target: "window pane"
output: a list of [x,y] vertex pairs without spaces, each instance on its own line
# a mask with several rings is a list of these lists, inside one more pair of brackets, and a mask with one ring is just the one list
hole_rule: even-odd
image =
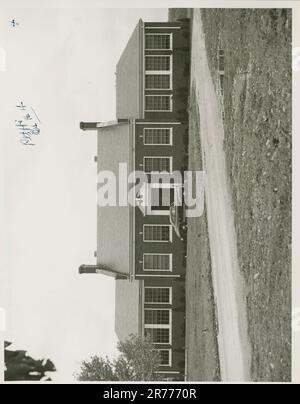
[[169,365],[170,363],[170,351],[168,350],[158,350],[160,357],[160,365]]
[[146,96],[146,110],[149,111],[170,111],[171,109],[171,105],[170,96]]
[[145,43],[146,49],[170,49],[170,35],[166,34],[156,35],[147,34],[145,37]]
[[168,288],[147,288],[146,286],[145,291],[145,303],[170,303],[170,289]]
[[168,56],[146,56],[145,65],[145,70],[148,71],[170,71],[170,57]]
[[170,172],[171,167],[170,166],[170,158],[168,157],[145,157],[144,160],[144,171],[148,173],[153,172],[161,172],[165,171],[166,172]]
[[146,337],[149,337],[152,342],[155,343],[165,343],[169,344],[170,342],[170,330],[167,328],[153,328],[155,329],[149,328],[145,328],[145,333]]
[[151,75],[147,74],[146,77],[145,83],[146,87],[146,89],[169,89],[170,87],[170,76],[166,74],[161,75],[157,74]]
[[144,255],[144,269],[147,270],[169,270],[170,268],[170,255],[168,254],[164,254],[158,255],[160,254],[146,254],[148,255]]
[[169,325],[170,323],[170,312],[171,311],[162,309],[154,310],[145,309],[145,324],[151,325],[149,324],[156,325],[160,324]]
[[144,240],[147,241],[170,241],[170,229],[169,225],[153,226],[149,225],[145,225],[144,228]]
[[149,145],[154,144],[164,144],[169,145],[171,142],[170,132],[170,128],[146,128],[144,131],[144,143]]

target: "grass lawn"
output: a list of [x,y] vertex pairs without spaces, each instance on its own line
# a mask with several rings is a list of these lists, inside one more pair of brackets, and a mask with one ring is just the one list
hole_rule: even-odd
[[[291,381],[291,174],[292,132],[291,11],[286,9],[202,9],[202,16],[209,62],[216,89],[219,89],[218,60],[218,49],[224,49],[224,126],[225,132],[224,147],[231,186],[238,244],[238,256],[241,270],[247,284],[247,304],[250,340],[252,347],[252,361],[251,372],[253,381]],[[218,353],[216,342],[216,323],[210,265],[210,258],[206,217],[190,220],[188,236],[187,279],[186,289],[187,301],[187,328],[188,366],[187,371],[189,380],[219,380]],[[201,146],[199,136],[199,121],[194,95],[190,93],[189,169],[201,169]],[[170,21],[180,18],[191,17],[191,9],[170,9],[169,14]]]
[[252,345],[252,380],[263,381],[287,381],[291,379],[291,177],[292,119],[291,24],[291,11],[282,9],[238,9],[234,10],[218,9],[205,9],[202,15],[210,66],[217,88],[218,84],[217,59],[218,49],[224,49],[225,58],[224,95],[225,128],[224,149],[226,154],[228,173],[231,181],[238,246],[239,263],[247,284],[248,292],[247,302],[250,340]]

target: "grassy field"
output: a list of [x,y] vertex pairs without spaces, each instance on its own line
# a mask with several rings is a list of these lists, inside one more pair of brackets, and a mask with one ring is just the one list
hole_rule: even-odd
[[[202,9],[202,16],[209,62],[216,89],[221,88],[218,70],[218,50],[224,49],[224,98],[220,99],[224,109],[224,149],[226,154],[227,168],[231,184],[238,245],[238,254],[240,266],[247,285],[247,304],[249,327],[249,335],[252,347],[252,380],[257,381],[289,381],[291,377],[291,179],[292,125],[291,74],[291,11],[283,9]],[[187,318],[188,380],[219,380],[216,340],[213,331],[216,327],[214,307],[206,217],[189,222],[187,273]],[[199,117],[194,107],[196,102],[192,93],[190,99],[189,168],[201,168],[201,145],[199,141]],[[192,16],[191,9],[170,9],[169,21]]]
[[224,149],[226,153],[228,173],[231,180],[240,266],[246,281],[248,290],[247,304],[248,310],[250,340],[252,345],[252,380],[287,381],[291,378],[291,201],[291,133],[292,129],[291,118],[291,11],[278,9],[246,10],[205,9],[202,15],[210,65],[217,89],[219,85],[217,54],[219,49],[224,49],[225,58],[224,95],[225,128]]

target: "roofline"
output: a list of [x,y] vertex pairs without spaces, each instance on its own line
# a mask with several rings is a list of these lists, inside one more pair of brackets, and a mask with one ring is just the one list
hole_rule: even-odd
[[140,69],[140,100],[139,105],[140,103],[140,109],[139,114],[144,120],[145,116],[144,99],[145,79],[145,51],[144,53],[145,45],[145,36],[144,34],[145,24],[140,18],[139,23],[139,30],[140,38],[139,40],[140,44],[139,55],[140,61],[139,59]]

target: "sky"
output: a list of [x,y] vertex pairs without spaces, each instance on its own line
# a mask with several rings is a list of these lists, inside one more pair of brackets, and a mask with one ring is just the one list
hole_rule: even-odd
[[[116,352],[117,337],[114,332],[114,280],[100,275],[78,275],[78,267],[82,264],[95,263],[96,237],[96,165],[93,158],[96,153],[96,133],[79,131],[79,121],[107,121],[115,118],[115,66],[139,18],[148,21],[167,21],[167,9],[23,9],[1,10],[0,22],[0,249],[0,316],[3,307],[6,315],[6,332],[1,337],[14,342],[14,349],[23,349],[36,358],[48,357],[54,362],[58,370],[53,379],[63,382],[72,381],[81,361],[95,354],[113,356]],[[22,116],[16,107],[21,101],[36,112],[40,134],[34,138],[36,146],[25,146],[20,143],[20,135],[14,122]],[[8,23],[13,17],[20,24],[14,28]]]

